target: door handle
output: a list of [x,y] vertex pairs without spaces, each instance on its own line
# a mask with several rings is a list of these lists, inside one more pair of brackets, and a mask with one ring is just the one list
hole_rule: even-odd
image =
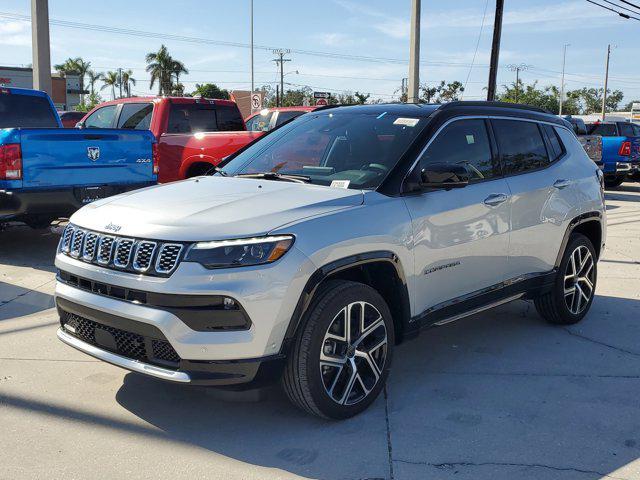
[[558,189],[562,189],[570,185],[571,182],[568,180],[564,179],[560,179],[556,181],[555,181],[553,185],[553,187]]
[[508,199],[508,196],[504,194],[493,194],[489,196],[484,200],[484,204],[488,206],[496,206],[504,202]]

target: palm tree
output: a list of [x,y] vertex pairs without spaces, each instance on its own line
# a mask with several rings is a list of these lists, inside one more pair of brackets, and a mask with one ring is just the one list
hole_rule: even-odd
[[127,71],[122,71],[121,76],[122,74],[122,81],[125,92],[126,97],[130,97],[131,95],[131,84],[135,86],[136,84],[136,79],[133,78],[133,74],[132,70],[125,70]]
[[116,96],[115,89],[119,84],[119,77],[118,72],[113,71],[109,71],[105,73],[102,79],[104,85],[100,88],[102,90],[110,86],[111,87],[112,97],[115,101]]
[[103,79],[104,74],[101,72],[95,72],[92,70],[88,70],[87,75],[89,79],[90,94],[93,95],[95,94],[95,84],[99,81]]
[[84,78],[90,69],[91,62],[85,62],[80,56],[75,58],[68,58],[63,64],[54,65],[54,68],[60,72],[63,76],[70,75],[77,75],[79,78],[79,85],[81,93],[80,95],[81,103],[84,103]]
[[179,79],[180,75],[184,73],[184,74],[188,74],[189,73],[185,66],[182,62],[173,59],[172,64],[172,72],[175,76],[175,82],[178,86],[180,84]]
[[159,91],[159,95],[165,93],[170,94],[172,81],[171,78],[174,68],[174,61],[169,54],[165,45],[161,45],[161,48],[155,53],[149,53],[145,56],[147,64],[146,71],[152,74],[151,75],[150,88],[153,88],[157,80],[158,83]]

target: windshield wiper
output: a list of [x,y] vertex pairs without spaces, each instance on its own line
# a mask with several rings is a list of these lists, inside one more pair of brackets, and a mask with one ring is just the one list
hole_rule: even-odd
[[227,172],[216,166],[213,166],[212,168],[207,171],[207,173],[213,172],[218,173],[222,176],[225,177],[229,176],[229,174]]
[[299,175],[294,175],[282,174],[275,172],[260,172],[258,173],[244,173],[236,174],[235,177],[253,178],[257,178],[271,180],[288,181],[298,183],[311,183],[311,178],[307,176]]

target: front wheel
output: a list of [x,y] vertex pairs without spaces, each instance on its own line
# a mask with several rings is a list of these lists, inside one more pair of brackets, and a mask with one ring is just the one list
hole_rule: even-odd
[[551,291],[537,298],[535,304],[538,313],[550,323],[566,325],[578,323],[584,317],[590,308],[594,297],[597,279],[597,264],[596,253],[592,243],[585,235],[575,233],[571,235],[558,270],[557,278]]
[[326,418],[339,419],[349,418],[365,410],[376,398],[384,386],[390,368],[394,341],[393,324],[388,306],[378,292],[369,286],[355,282],[338,280],[332,281],[323,289],[306,314],[296,338],[283,375],[283,386],[290,400],[300,408],[314,415]]

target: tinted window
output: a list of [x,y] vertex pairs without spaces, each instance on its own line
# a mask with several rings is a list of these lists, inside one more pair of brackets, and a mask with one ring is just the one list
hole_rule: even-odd
[[421,168],[425,168],[430,163],[442,163],[466,166],[469,172],[471,181],[478,181],[500,175],[498,164],[494,161],[484,120],[474,119],[456,121],[448,126],[434,139],[421,159]]
[[633,126],[629,123],[619,123],[618,126],[619,127],[620,135],[630,137],[637,135],[633,128]]
[[79,112],[70,111],[60,114],[60,118],[61,120],[70,121],[74,121],[78,122],[79,121],[84,117],[85,113],[86,112]]
[[618,136],[615,124],[609,124],[595,123],[593,124],[588,124],[587,126],[588,134],[593,135],[600,135],[605,137]]
[[512,174],[540,168],[548,165],[549,159],[543,139],[537,123],[526,121],[504,120],[492,120],[492,124],[502,159],[505,174]]
[[54,111],[46,98],[38,96],[11,94],[0,94],[0,128],[11,128],[15,127],[32,128],[39,128],[41,127],[54,128],[59,127]]
[[556,130],[553,126],[546,124],[542,126],[547,135],[551,149],[551,161],[554,161],[560,158],[565,152],[564,148]]
[[116,105],[111,105],[100,108],[93,113],[85,120],[84,124],[86,128],[110,128],[112,127],[116,111]]
[[256,115],[249,120],[248,120],[246,124],[247,130],[254,131],[268,131],[270,128],[270,122],[274,112],[267,112],[265,115],[259,114]]
[[184,133],[207,132],[218,131],[216,116],[216,109],[215,105],[209,104],[171,104],[167,133]]
[[221,131],[241,131],[245,130],[245,126],[239,110],[236,105],[217,105],[217,119],[218,129]]
[[246,173],[273,172],[307,176],[312,184],[328,185],[337,180],[345,180],[348,188],[374,188],[380,184],[420,133],[428,121],[419,117],[404,117],[387,112],[381,114],[347,113],[340,112],[309,115],[287,124],[269,135],[261,138],[224,165],[224,171],[232,175]]
[[276,126],[278,126],[285,122],[297,117],[301,115],[306,112],[300,111],[281,111],[278,115],[276,122]]
[[118,122],[118,128],[142,130],[149,130],[153,111],[153,103],[131,103],[129,104],[123,104],[120,116]]
[[640,126],[633,124],[632,126],[634,131],[634,135],[636,136],[640,136]]

